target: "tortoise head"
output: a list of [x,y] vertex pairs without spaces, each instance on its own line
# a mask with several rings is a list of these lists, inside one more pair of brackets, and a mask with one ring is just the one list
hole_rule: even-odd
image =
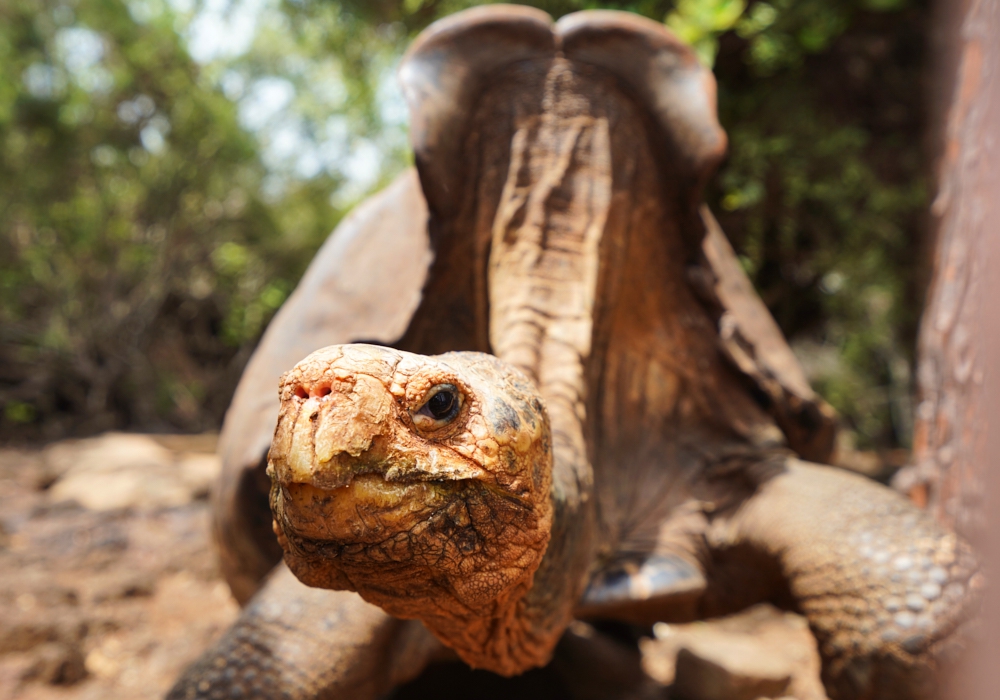
[[545,552],[552,526],[550,437],[546,413],[533,385],[518,371],[491,356],[479,353],[456,353],[427,357],[370,345],[329,346],[310,355],[283,376],[280,388],[281,408],[269,458],[274,525],[288,565],[298,578],[310,586],[353,591],[397,617],[423,619],[429,628],[473,664],[482,641],[475,638],[475,620],[492,620],[524,595]]

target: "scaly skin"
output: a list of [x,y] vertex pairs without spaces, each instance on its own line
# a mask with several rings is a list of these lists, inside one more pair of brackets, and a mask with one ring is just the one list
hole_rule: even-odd
[[256,597],[242,613],[239,624],[230,629],[215,646],[188,670],[167,696],[168,700],[221,700],[238,697],[247,700],[331,700],[335,698],[373,699],[416,676],[429,660],[441,655],[442,647],[418,622],[397,620],[351,593],[309,588],[300,582],[282,565],[270,575],[265,594]]
[[[269,458],[276,531],[290,569],[309,586],[354,591],[397,618],[417,618],[471,666],[509,675],[547,662],[563,630],[537,628],[524,600],[549,541],[552,520],[550,435],[547,418],[535,390],[523,375],[486,354],[454,353],[428,358],[372,345],[333,346],[313,353],[282,377],[282,407]],[[460,407],[446,422],[419,413],[436,387],[454,387]]]
[[736,547],[746,546],[777,563],[797,608],[805,614],[818,641],[828,693],[834,698],[929,699],[938,697],[935,679],[944,663],[962,650],[961,628],[974,620],[985,582],[970,547],[899,494],[859,476],[836,469],[788,459],[777,474],[768,477],[735,512],[718,516],[707,529],[707,541],[717,560]]

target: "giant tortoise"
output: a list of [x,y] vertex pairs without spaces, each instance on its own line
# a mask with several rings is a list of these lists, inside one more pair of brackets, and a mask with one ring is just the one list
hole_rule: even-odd
[[245,608],[237,624],[182,677],[169,697],[376,698],[415,675],[447,648],[471,666],[510,676],[547,663],[574,617],[638,624],[710,617],[768,600],[805,614],[818,643],[827,691],[832,698],[918,698],[931,696],[936,669],[959,648],[981,584],[970,548],[901,496],[863,477],[813,463],[829,459],[834,433],[833,412],[815,394],[700,197],[704,184],[724,154],[726,139],[716,119],[713,76],[664,26],[622,12],[580,12],[554,22],[539,10],[493,5],[456,14],[424,31],[404,57],[399,74],[411,112],[415,167],[341,223],[269,329],[245,372],[227,416],[221,442],[224,472],[215,497],[215,525],[225,576]]

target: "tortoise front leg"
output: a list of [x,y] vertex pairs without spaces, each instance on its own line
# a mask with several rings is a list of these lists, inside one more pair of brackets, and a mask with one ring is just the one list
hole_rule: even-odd
[[235,697],[264,700],[324,700],[330,698],[375,699],[397,685],[414,678],[443,647],[418,621],[397,620],[350,592],[310,588],[301,583],[281,564],[244,610],[236,624],[183,674],[167,696],[167,700],[215,699]]
[[709,571],[708,607],[720,602],[721,578],[741,578],[731,562],[746,561],[746,551],[764,555],[761,560],[771,562],[797,608],[805,614],[817,639],[823,660],[823,680],[832,698],[910,699],[936,697],[935,683],[941,664],[961,646],[961,629],[975,614],[982,582],[974,555],[966,543],[937,525],[930,516],[900,495],[876,483],[844,471],[788,459],[781,472],[761,483],[754,494],[732,512],[715,517],[706,533],[713,563],[726,573]]

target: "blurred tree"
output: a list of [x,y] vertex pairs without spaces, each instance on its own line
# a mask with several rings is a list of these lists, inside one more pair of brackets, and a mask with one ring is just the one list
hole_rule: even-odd
[[912,436],[911,401],[913,347],[927,270],[925,253],[928,167],[926,61],[930,13],[926,2],[901,0],[778,0],[754,3],[721,40],[715,69],[720,83],[720,116],[731,138],[730,156],[715,182],[711,202],[764,299],[801,358],[816,388],[837,408],[863,448],[908,446]]
[[[247,348],[290,289],[312,251],[336,219],[326,193],[334,183],[314,180],[309,188],[321,196],[288,197],[279,216],[259,198],[263,172],[253,139],[238,127],[234,106],[219,92],[203,87],[167,12],[139,23],[119,0],[88,0],[74,4],[43,0],[9,0],[0,5],[0,395],[4,437],[52,436],[120,427],[207,429],[216,425],[226,405]],[[294,218],[302,243],[289,247],[280,219]]]

